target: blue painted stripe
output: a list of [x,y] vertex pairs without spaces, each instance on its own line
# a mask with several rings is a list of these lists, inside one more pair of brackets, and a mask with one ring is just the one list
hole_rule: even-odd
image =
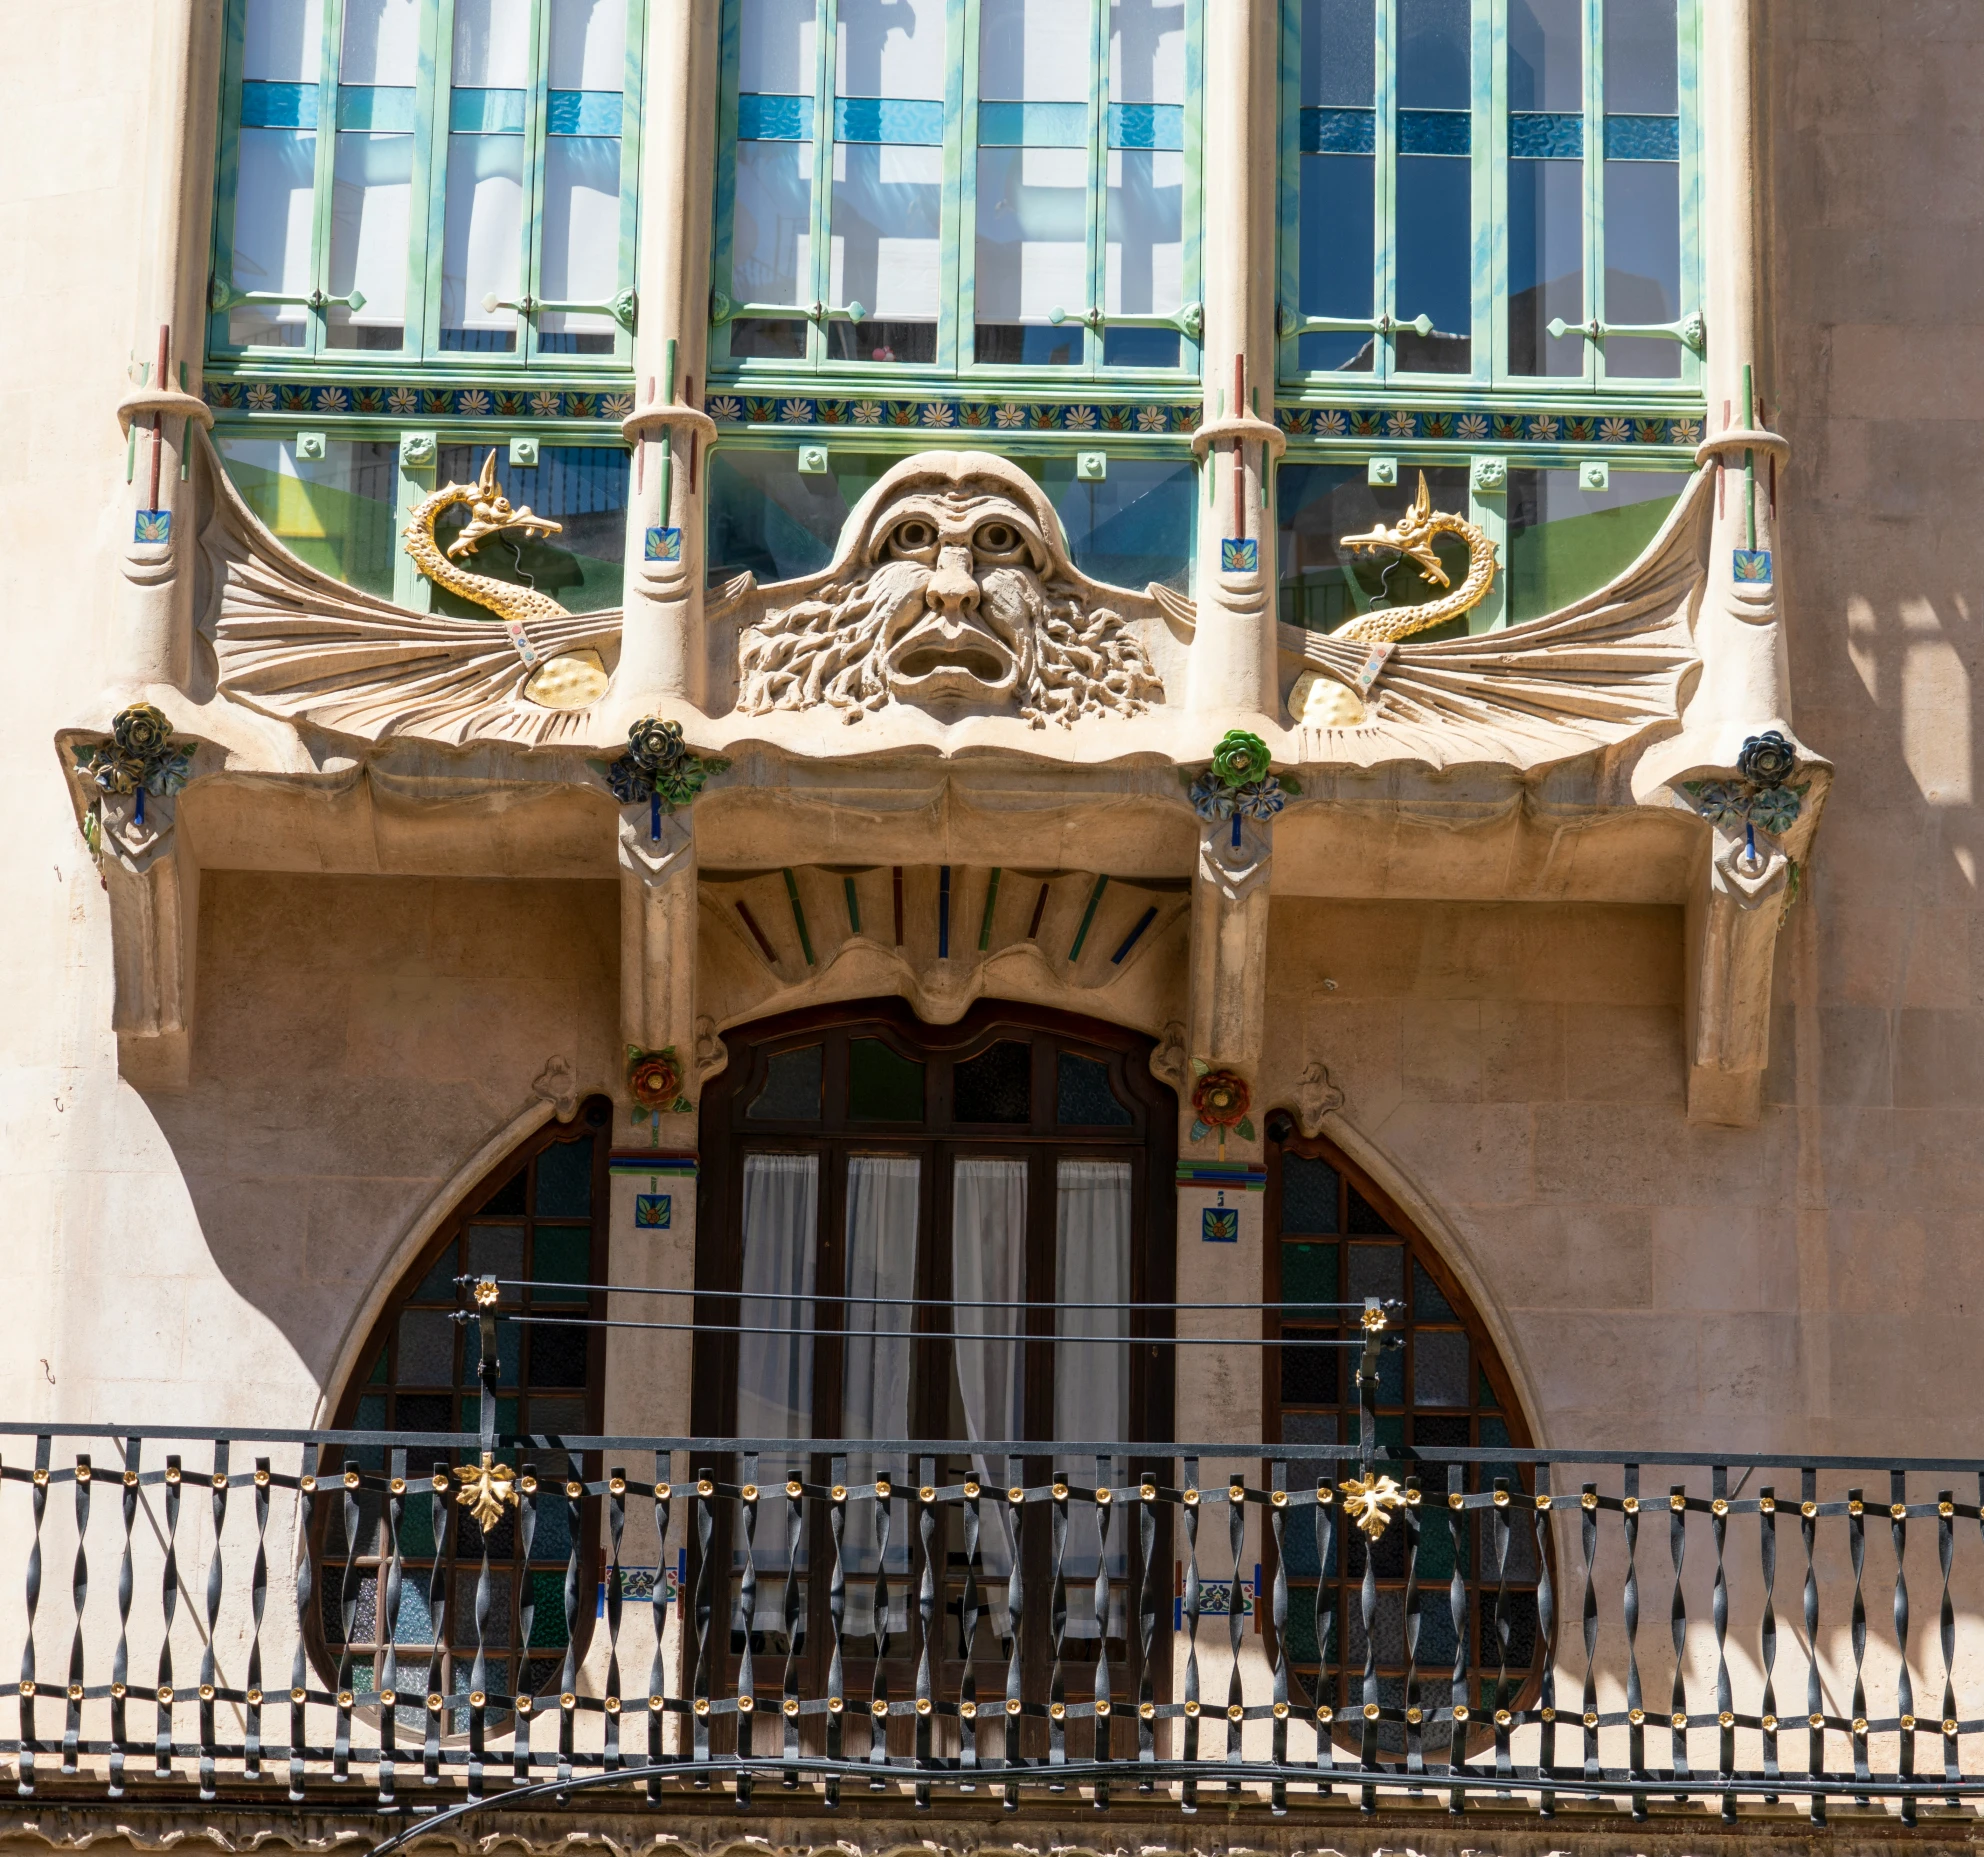
[[619,136],[622,132],[624,109],[623,93],[616,91],[551,90],[547,96],[547,132],[554,135]]
[[609,1156],[609,1172],[616,1174],[648,1174],[695,1178],[699,1163],[695,1156],[656,1150],[616,1149]]
[[417,94],[413,87],[341,86],[337,100],[337,127],[342,130],[403,134],[414,132]]
[[1400,110],[1398,118],[1398,150],[1402,154],[1466,156],[1471,149],[1471,117],[1467,111],[1433,110]]
[[1264,1190],[1266,1180],[1265,1167],[1230,1164],[1179,1162],[1176,1168],[1176,1183],[1189,1186],[1235,1188],[1248,1191]]
[[451,91],[449,128],[454,133],[496,133],[521,134],[524,127],[526,92],[520,89],[487,89],[457,88]]
[[769,140],[804,141],[812,138],[813,99],[809,97],[763,93],[740,93],[738,100],[738,136],[740,140]]
[[1608,115],[1604,121],[1605,155],[1607,159],[1678,161],[1680,154],[1679,118],[1675,116],[1631,115]]
[[1299,113],[1299,145],[1302,153],[1367,154],[1375,152],[1375,112],[1369,109],[1304,107]]
[[1109,147],[1120,149],[1182,150],[1184,145],[1184,111],[1181,105],[1147,104],[1110,104],[1109,109]]
[[1508,119],[1508,151],[1511,158],[1581,158],[1584,152],[1583,117],[1575,113],[1511,112]]
[[319,125],[319,91],[315,84],[256,81],[243,81],[241,126],[314,129]]
[[1002,146],[1029,147],[1083,147],[1088,141],[1088,105],[1074,102],[1051,103],[982,102],[978,111],[979,143],[982,147]]
[[836,140],[843,142],[900,145],[941,146],[944,138],[944,106],[941,100],[854,97],[837,99],[834,106],[834,132]]

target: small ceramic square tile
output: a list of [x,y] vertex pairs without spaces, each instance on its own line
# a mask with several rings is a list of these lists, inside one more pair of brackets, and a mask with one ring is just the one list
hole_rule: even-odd
[[650,526],[646,529],[644,559],[651,561],[678,562],[681,558],[682,532],[679,527]]
[[1258,541],[1253,538],[1223,538],[1221,544],[1221,571],[1229,573],[1250,573],[1258,570]]
[[168,510],[141,510],[135,512],[134,542],[142,544],[161,544],[170,542],[172,511]]
[[1738,549],[1733,552],[1734,558],[1733,577],[1738,583],[1773,584],[1772,556],[1769,550]]
[[672,1208],[672,1195],[657,1193],[641,1193],[636,1195],[634,1223],[636,1229],[667,1229],[671,1227]]
[[1237,1243],[1239,1238],[1239,1208],[1207,1207],[1202,1210],[1202,1241],[1210,1243]]

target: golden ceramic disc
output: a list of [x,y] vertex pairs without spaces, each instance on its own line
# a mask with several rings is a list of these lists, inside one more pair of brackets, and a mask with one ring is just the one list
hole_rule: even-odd
[[524,685],[523,696],[541,706],[556,710],[577,710],[590,706],[604,694],[609,684],[608,674],[598,654],[589,648],[549,659],[538,668]]
[[1290,692],[1289,707],[1292,720],[1296,725],[1319,728],[1353,728],[1366,721],[1365,705],[1355,692],[1336,678],[1318,670],[1307,670],[1299,676]]

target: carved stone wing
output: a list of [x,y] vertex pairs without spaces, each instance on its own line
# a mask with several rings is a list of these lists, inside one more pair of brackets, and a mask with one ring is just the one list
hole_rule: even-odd
[[[1370,763],[1407,756],[1440,765],[1485,761],[1532,765],[1617,741],[1678,715],[1682,680],[1696,661],[1689,610],[1704,576],[1706,535],[1713,490],[1709,471],[1695,474],[1659,532],[1638,559],[1611,583],[1559,612],[1503,630],[1432,642],[1406,641],[1394,646],[1370,685],[1368,720],[1360,726],[1316,731],[1329,739],[1321,758]],[[1330,672],[1355,689],[1364,688],[1372,647],[1282,624],[1278,635],[1283,654]]]
[[591,649],[611,665],[617,655],[622,617],[617,608],[524,626],[531,663],[502,622],[411,612],[313,569],[284,547],[245,504],[204,437],[200,447],[213,511],[201,539],[214,584],[205,628],[215,647],[221,692],[261,712],[374,741],[400,735],[458,746],[478,739],[536,746],[587,739],[586,711],[544,708],[521,694],[537,665],[564,654]]

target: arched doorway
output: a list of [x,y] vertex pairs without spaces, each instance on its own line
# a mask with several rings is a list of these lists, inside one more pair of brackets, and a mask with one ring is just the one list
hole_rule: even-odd
[[[1066,1610],[1050,1617],[1055,1527],[1046,1508],[1029,1504],[1016,1531],[1000,1498],[1011,1477],[1035,1486],[1060,1473],[1091,1483],[1096,1460],[1054,1451],[1057,1439],[1125,1445],[1171,1437],[1171,1349],[1136,1343],[1169,1332],[1173,1299],[1175,1099],[1149,1072],[1150,1040],[1120,1027],[1005,1002],[982,1002],[952,1026],[926,1026],[898,1001],[811,1010],[729,1032],[732,1063],[702,1099],[694,1428],[701,1434],[768,1440],[745,1479],[770,1492],[794,1477],[815,1488],[889,1479],[908,1496],[920,1481],[983,1485],[981,1621],[966,1602],[964,1537],[943,1542],[929,1653],[940,1688],[972,1673],[982,1692],[999,1693],[1017,1659],[1041,1673],[1062,1654],[1071,1699],[1105,1644],[1119,1673],[1139,1664],[1130,1607],[1167,1545],[1127,1540],[1127,1523],[1103,1546],[1092,1507],[1073,1511],[1059,1546]],[[926,1647],[909,1574],[911,1510],[903,1501],[853,1508],[837,1534],[824,1503],[788,1538],[783,1503],[768,1509],[752,1541],[712,1540],[710,1565],[733,1658],[751,1657],[758,1689],[818,1694],[824,1660],[839,1655],[848,1686],[903,1683]],[[949,1453],[913,1453],[895,1447],[908,1439],[959,1441]],[[1017,1559],[1024,1602],[1016,1626],[1008,1592]],[[1009,1464],[1002,1441],[1034,1441]]]

